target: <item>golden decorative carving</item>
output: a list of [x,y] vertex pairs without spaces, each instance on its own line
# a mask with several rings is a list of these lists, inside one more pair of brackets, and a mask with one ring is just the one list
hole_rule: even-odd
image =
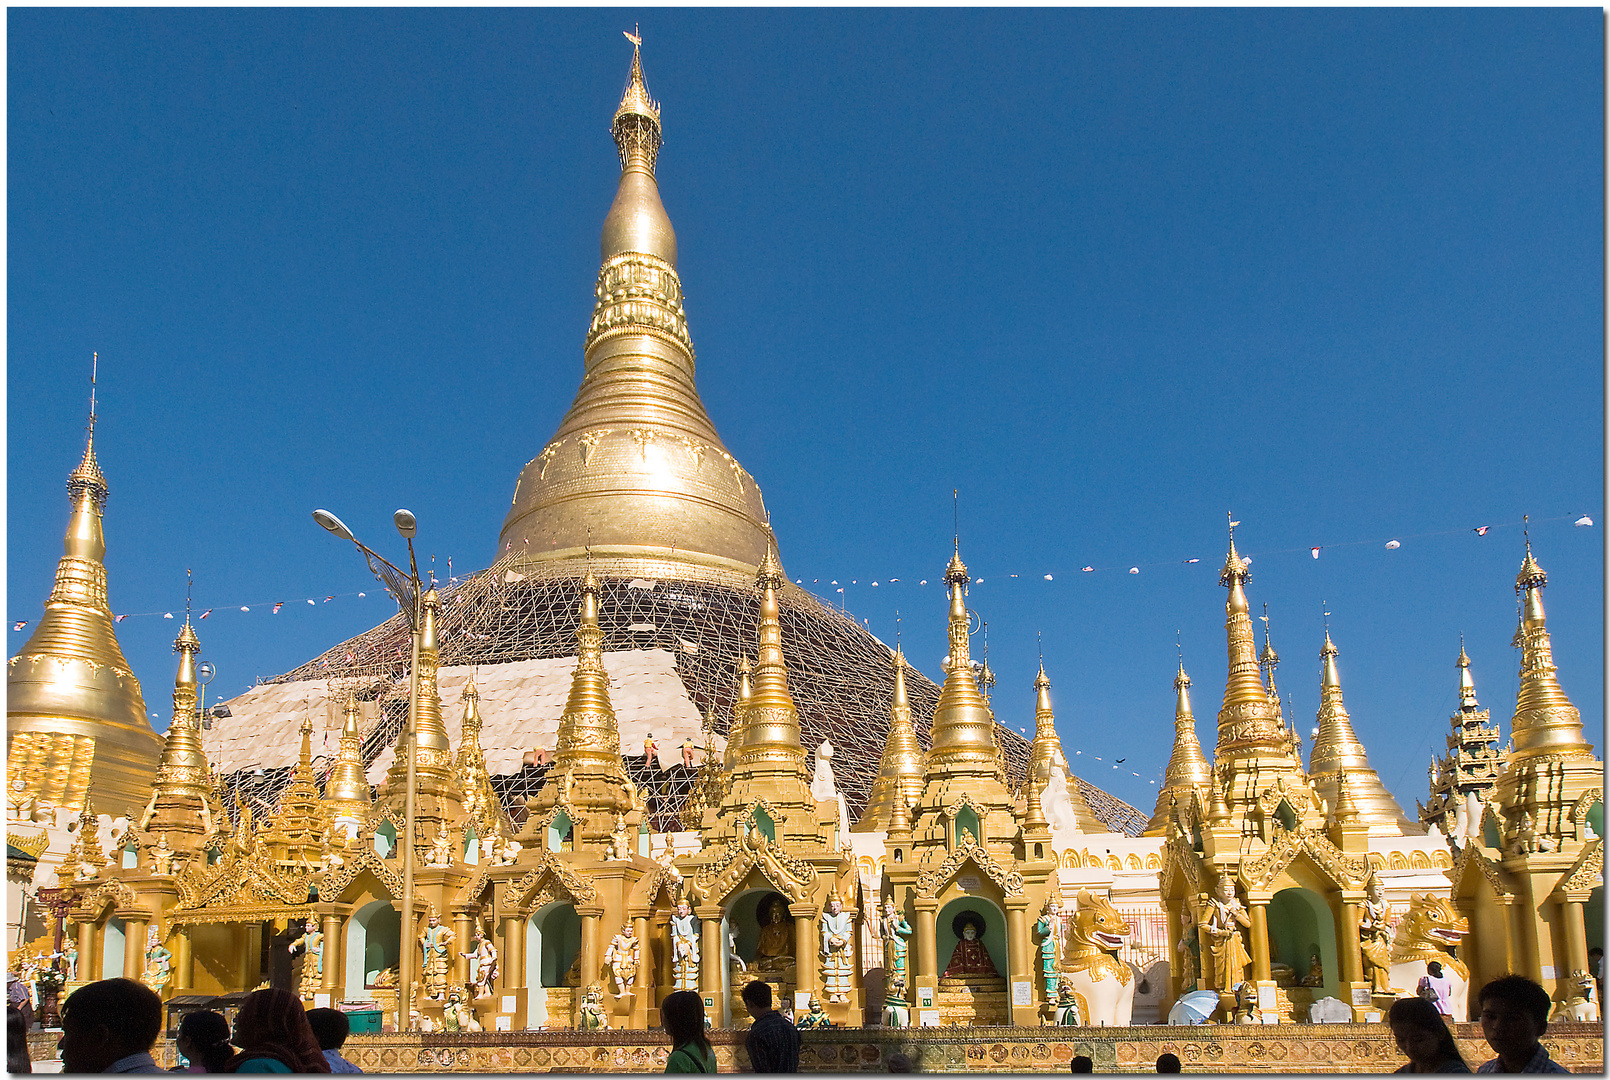
[[403,895],[403,881],[401,872],[393,868],[375,852],[372,843],[364,842],[368,838],[360,834],[359,841],[348,848],[342,865],[331,870],[321,878],[318,884],[320,896],[326,899],[334,899],[340,896],[358,875],[361,871],[368,870],[380,881],[392,898],[400,900]]
[[971,861],[1008,896],[1022,894],[1022,877],[1014,872],[1009,874],[992,858],[989,852],[967,833],[963,833],[956,846],[939,866],[922,871],[917,878],[917,892],[920,897],[934,897],[967,861]]
[[1561,894],[1576,892],[1586,892],[1603,885],[1603,859],[1602,840],[1596,840],[1586,847],[1571,871],[1558,885],[1555,891]]
[[557,896],[567,897],[574,903],[594,903],[597,898],[597,889],[580,875],[573,871],[552,852],[544,852],[540,862],[519,878],[510,883],[505,893],[504,907],[517,909],[527,913],[540,906],[538,901],[545,903]]

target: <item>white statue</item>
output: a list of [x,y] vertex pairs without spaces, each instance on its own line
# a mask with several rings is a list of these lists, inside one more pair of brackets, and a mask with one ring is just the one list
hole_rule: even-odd
[[626,996],[634,991],[640,960],[640,942],[636,937],[631,923],[627,922],[619,933],[613,937],[604,958],[605,963],[614,978],[616,996]]
[[853,916],[843,909],[842,901],[836,894],[829,898],[827,909],[820,920],[822,974],[823,988],[830,1002],[848,1002],[851,987],[852,963],[851,949],[853,941]]
[[678,901],[675,913],[670,920],[672,939],[672,966],[675,990],[698,990],[700,962],[700,923],[693,915],[687,901],[683,899]]

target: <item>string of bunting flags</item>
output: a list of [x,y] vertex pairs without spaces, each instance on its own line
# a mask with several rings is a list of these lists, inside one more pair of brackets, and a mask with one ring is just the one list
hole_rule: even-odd
[[[1243,556],[1243,564],[1250,565],[1254,557],[1267,557],[1306,552],[1316,561],[1323,551],[1378,544],[1386,550],[1399,550],[1405,541],[1417,541],[1470,532],[1485,538],[1492,530],[1523,527],[1527,522],[1517,521],[1441,530],[1392,538],[1336,542],[1300,548],[1274,549]],[[1203,560],[1199,557],[1126,565],[1121,564],[1105,566],[1086,565],[1079,568],[1078,573],[1126,572],[1132,576],[1152,568],[1197,564]],[[1567,515],[1531,521],[1531,526],[1569,520],[1575,527],[1592,527],[1594,522],[1591,516],[1584,514],[1579,516]],[[1014,573],[1001,575],[1008,579],[1040,577],[1046,581],[1055,581],[1058,575],[1055,571],[1039,575]],[[901,577],[889,577],[869,582],[870,588],[893,584],[910,583]],[[846,588],[837,578],[826,583],[840,595]],[[929,584],[928,579],[920,579],[915,583],[921,587]],[[974,584],[984,584],[985,578],[974,578]],[[813,585],[825,584],[818,578],[811,581]],[[795,583],[802,586],[806,583],[800,577]],[[859,579],[854,579],[848,584],[859,585]]]
[[[1416,541],[1468,532],[1484,538],[1493,530],[1522,527],[1524,523],[1517,521],[1441,530],[1393,538],[1328,543],[1301,548],[1286,548],[1254,553],[1243,560],[1249,564],[1254,557],[1265,557],[1306,552],[1316,561],[1325,550],[1378,544],[1388,550],[1399,550],[1405,541]],[[199,617],[203,621],[219,611],[237,611],[245,613],[266,608],[275,616],[289,604],[319,605],[320,601],[313,598],[300,598],[296,600],[222,605],[204,610]],[[1199,557],[1126,565],[1120,564],[1104,566],[1086,565],[1079,568],[1078,573],[1126,572],[1132,576],[1156,567],[1198,564],[1203,560]],[[1575,527],[1592,527],[1594,522],[1591,516],[1584,514],[1579,516],[1567,515],[1537,520],[1530,524],[1537,525],[1570,520]],[[171,610],[114,614],[114,622],[121,623],[124,619],[151,617],[176,618]],[[366,598],[366,591],[326,595],[321,602],[326,603],[345,598]],[[899,576],[870,581],[870,587],[909,583]],[[1017,573],[1005,575],[1009,579],[1038,576],[1047,581],[1054,581],[1059,574],[1054,572],[1038,575]],[[30,624],[30,620],[13,621],[12,631],[21,631]],[[839,594],[844,593],[844,586],[837,579],[827,582]],[[448,584],[457,584],[461,578],[450,576]],[[928,579],[919,579],[917,585],[926,587]],[[974,583],[983,584],[984,578],[979,576]],[[812,584],[822,584],[820,579],[812,579]],[[859,579],[852,579],[851,585],[859,585]],[[796,584],[805,585],[802,578],[796,580]],[[451,574],[451,559],[447,566]]]

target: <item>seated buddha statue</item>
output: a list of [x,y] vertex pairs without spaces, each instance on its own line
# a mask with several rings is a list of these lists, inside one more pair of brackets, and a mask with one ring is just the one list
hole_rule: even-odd
[[981,938],[983,927],[982,919],[973,912],[965,912],[957,918],[959,939],[942,977],[947,978],[974,975],[999,976]]
[[761,928],[755,954],[755,963],[758,970],[768,972],[779,971],[791,965],[794,959],[794,935],[785,901],[780,897],[775,897],[761,904],[760,915]]

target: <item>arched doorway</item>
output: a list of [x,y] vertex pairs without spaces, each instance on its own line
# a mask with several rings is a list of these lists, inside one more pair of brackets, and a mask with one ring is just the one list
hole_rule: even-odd
[[366,992],[381,972],[399,966],[401,915],[389,900],[374,900],[360,908],[347,922],[344,975],[345,995],[348,999],[362,999],[369,996]]
[[[1010,969],[1005,913],[995,902],[978,896],[966,896],[951,900],[939,911],[936,924],[936,955],[940,974],[936,1004],[940,1008],[942,1024],[1002,1024],[1010,1022],[1006,977]],[[974,937],[967,936],[971,926]]]
[[117,978],[123,975],[127,945],[124,920],[110,915],[104,925],[102,937],[102,948],[100,978]]
[[1306,888],[1292,887],[1277,892],[1268,905],[1268,920],[1271,964],[1284,964],[1292,969],[1296,982],[1301,983],[1309,975],[1314,955],[1318,955],[1322,971],[1321,985],[1308,987],[1314,1001],[1327,996],[1340,998],[1340,971],[1335,923],[1330,907],[1322,896]]
[[548,903],[533,913],[526,922],[525,985],[529,987],[528,1026],[535,1028],[561,1028],[569,1026],[577,995],[566,981],[581,950],[581,921],[572,902],[565,900]]
[[[798,984],[794,926],[788,898],[762,883],[762,887],[749,889],[739,893],[726,905],[719,932],[722,949],[722,991],[717,1015],[711,1019],[724,1024],[736,1021],[745,1025],[747,1014],[738,999],[744,985],[756,980],[767,982],[773,989],[776,1007],[798,1010],[793,995]],[[742,959],[745,971],[735,973],[736,959]]]

